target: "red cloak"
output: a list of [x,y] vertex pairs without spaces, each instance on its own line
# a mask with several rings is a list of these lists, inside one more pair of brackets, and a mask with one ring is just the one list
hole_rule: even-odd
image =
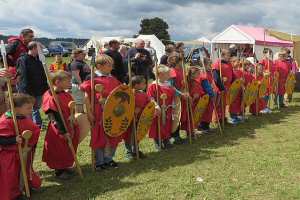
[[[138,108],[139,110],[139,111],[136,115],[136,124],[138,123],[139,119],[140,116],[142,112],[147,105],[151,100],[147,93],[140,91],[135,91],[135,108]],[[131,143],[131,138],[132,128],[131,127],[123,134],[123,138],[127,143]]]
[[[0,146],[0,188],[1,200],[11,200],[17,198],[21,193],[19,186],[20,182],[20,172],[21,170],[17,144],[14,145]],[[29,141],[28,145],[31,147],[31,151],[28,153],[27,168],[27,176],[31,187],[38,188],[40,187],[41,183],[40,177],[34,172],[32,167],[33,161],[33,157],[34,149],[38,141],[40,130],[38,126],[32,122],[31,118],[23,118],[18,120],[18,124],[20,135],[23,131],[28,130],[32,131],[32,136]],[[0,117],[0,136],[7,137],[16,136],[13,122],[12,118],[8,117],[4,114]]]
[[[91,141],[90,146],[91,144],[92,149],[105,148],[105,146],[109,145],[114,148],[116,148],[118,144],[121,140],[123,136],[122,135],[118,137],[111,137],[105,134],[105,132],[103,126],[102,117],[103,119],[103,107],[100,103],[99,101],[101,97],[103,98],[107,98],[112,91],[121,84],[117,79],[111,76],[98,76],[100,77],[95,77],[94,81],[95,85],[99,84],[103,85],[104,88],[101,94],[95,91],[95,98],[94,113],[95,123],[92,130]],[[83,82],[80,87],[82,91],[86,92],[91,100],[91,81],[89,80]]]
[[280,95],[284,95],[285,93],[285,85],[288,75],[291,70],[291,66],[287,61],[283,60],[276,60],[275,63],[275,72],[276,70],[279,74],[278,90],[278,94]]
[[[45,138],[43,154],[42,160],[46,163],[49,168],[54,169],[64,169],[72,167],[74,163],[74,159],[71,151],[68,145],[66,140],[56,127],[54,123],[50,121],[48,127]],[[67,125],[67,131],[71,136],[73,145],[75,152],[76,152],[79,141],[79,135],[80,133],[78,125],[74,124],[74,129],[73,131],[69,121],[70,117],[70,110],[68,105],[73,99],[70,93],[65,92],[61,92],[56,94],[63,114],[64,119]],[[52,111],[58,112],[54,99],[50,91],[46,91],[44,95],[43,94],[42,108],[45,113]]]
[[[161,107],[163,103],[161,99],[159,98],[159,99],[158,103],[156,97],[157,91],[159,97],[161,96],[160,95],[164,93],[167,95],[167,99],[165,101],[166,106],[170,106],[169,107],[166,112],[166,122],[164,126],[162,122],[162,118],[161,116],[160,127],[161,138],[162,140],[167,139],[169,139],[171,134],[172,128],[172,105],[174,100],[175,94],[175,88],[172,87],[167,85],[159,85],[158,87],[158,91],[157,90],[156,85],[157,84],[153,83],[148,86],[147,94],[154,99],[160,106]],[[154,139],[158,139],[157,117],[155,117],[154,121],[153,121],[149,135],[149,137]]]

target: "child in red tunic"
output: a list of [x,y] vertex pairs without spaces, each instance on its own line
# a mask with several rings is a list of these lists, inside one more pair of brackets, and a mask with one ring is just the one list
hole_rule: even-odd
[[[170,73],[170,81],[169,79],[170,84],[176,88],[179,92],[183,92],[185,90],[184,81],[184,77],[182,65],[182,58],[179,53],[173,52],[175,53],[170,54],[167,61],[168,62],[168,66],[171,68]],[[173,139],[174,139],[174,144],[181,144],[185,142],[184,139],[181,138],[179,133],[181,129],[186,131],[186,133],[193,132],[193,126],[190,119],[190,127],[187,122],[188,118],[188,110],[186,104],[186,99],[182,98],[181,99],[181,117],[180,121],[182,125],[178,127],[176,131],[171,134]],[[190,128],[191,130],[188,129]]]
[[118,165],[113,159],[116,149],[123,136],[115,137],[111,137],[105,134],[103,126],[102,118],[103,112],[103,107],[105,100],[110,94],[113,90],[121,84],[116,78],[111,75],[113,61],[112,58],[106,55],[101,55],[96,58],[96,68],[95,75],[94,84],[101,84],[103,87],[103,91],[100,93],[95,90],[95,96],[94,113],[91,112],[91,107],[90,103],[91,95],[91,87],[96,87],[91,85],[90,79],[84,82],[80,85],[81,90],[85,92],[85,100],[87,108],[89,120],[93,125],[90,144],[92,148],[96,154],[96,160],[95,167],[97,171],[101,171],[110,167],[117,168]]
[[[241,115],[242,113],[242,107],[241,109],[242,103],[242,88],[240,88],[237,95],[235,99],[229,106],[229,110],[231,121],[234,124],[236,124],[242,121]],[[230,59],[233,67],[233,71],[234,81],[240,79],[240,80],[243,79],[243,72],[240,67],[240,60],[236,57],[234,57]]]
[[[274,75],[274,70],[275,72],[274,66],[274,62],[269,58],[272,58],[273,54],[272,50],[268,48],[265,48],[263,51],[264,58],[263,56],[263,58],[259,63],[263,65],[264,74],[266,74],[269,76],[268,81],[267,92],[264,98],[267,102],[267,106],[270,100],[270,96],[272,91],[272,78]],[[271,109],[268,107],[266,107],[265,112],[266,113],[271,113]]]
[[285,87],[288,76],[291,70],[291,66],[289,62],[287,60],[287,56],[286,51],[283,51],[279,52],[279,59],[275,61],[274,66],[275,64],[275,72],[276,70],[279,74],[278,88],[277,95],[277,100],[275,100],[279,102],[279,107],[286,107],[286,104],[285,106],[284,101]]
[[[21,178],[21,174],[20,159],[17,144],[20,144],[24,142],[21,135],[19,136],[16,136],[14,125],[11,112],[9,111],[1,116],[0,121],[0,196],[1,200],[8,200],[23,199],[22,190],[20,187],[20,182],[23,186],[23,182]],[[27,176],[30,188],[38,189],[41,185],[41,181],[39,177],[33,170],[33,159],[36,145],[38,141],[40,130],[38,126],[34,124],[30,117],[32,112],[32,108],[34,103],[34,98],[30,96],[23,94],[14,94],[13,99],[15,108],[19,131],[20,135],[23,131],[28,130],[32,132],[32,136],[29,140],[28,145],[30,148],[27,154],[27,161],[26,165],[27,171]]]
[[[254,103],[250,105],[250,110],[249,108],[250,114],[251,112],[254,116],[257,113],[259,113],[265,109],[267,105],[267,103],[264,97],[260,98],[258,96],[258,98]],[[257,64],[257,76],[255,80],[258,80],[260,84],[264,77],[263,69],[263,65],[261,64]],[[259,86],[260,88],[260,85]]]
[[[157,78],[159,83],[157,87],[156,82],[154,82],[148,86],[147,94],[155,101],[161,109],[160,126],[160,132],[162,143],[162,149],[167,149],[171,147],[170,139],[172,130],[172,109],[175,97],[178,96],[184,95],[184,94],[175,89],[168,81],[170,78],[170,68],[164,65],[160,65],[158,68],[158,76]],[[157,149],[159,149],[159,144],[158,125],[158,121],[157,116],[153,122],[149,135],[149,137],[154,139],[155,143]],[[165,101],[162,100],[161,96],[163,93],[166,97]],[[157,101],[157,93],[159,98]]]
[[[218,96],[217,105],[217,109],[219,120],[221,120],[225,118],[226,108],[226,101],[227,91],[228,91],[233,79],[233,71],[232,66],[230,62],[230,57],[231,55],[229,51],[230,50],[224,49],[221,52],[221,59],[219,59],[213,64],[212,69],[213,73],[213,77],[218,89],[218,93],[223,93],[223,99],[221,99],[221,95]],[[223,108],[222,106],[223,103]]]
[[[134,90],[135,94],[135,107],[136,125],[137,125],[141,114],[144,109],[151,100],[151,99],[147,94],[145,91],[146,87],[146,79],[142,76],[137,75],[132,77],[132,86]],[[130,127],[126,132],[124,135],[125,147],[127,152],[126,153],[126,158],[130,160],[136,157],[136,150],[134,144],[134,137],[132,133],[132,127]],[[139,153],[139,157],[143,159],[145,156],[140,150]],[[158,112],[158,111],[159,110],[155,111]]]
[[209,95],[209,104],[208,104],[206,109],[202,116],[200,124],[198,126],[199,129],[202,133],[207,134],[211,133],[210,130],[210,124],[212,121],[214,106],[216,100],[217,90],[217,86],[216,86],[212,76],[211,69],[211,61],[209,58],[205,57],[204,59],[203,57],[203,63],[200,64],[203,65],[204,63],[204,69],[195,74],[195,78],[194,80],[192,79],[190,88],[191,92],[191,95],[194,100],[194,104],[195,103],[199,100],[197,93],[201,95],[198,96],[201,97],[206,94]]
[[55,174],[58,178],[63,179],[69,179],[73,174],[72,168],[74,164],[74,159],[71,151],[67,143],[67,137],[71,137],[72,139],[73,146],[76,152],[79,141],[79,134],[80,134],[78,125],[70,121],[70,117],[71,113],[70,109],[68,105],[73,99],[70,93],[64,92],[71,87],[71,78],[70,73],[60,70],[53,74],[52,79],[52,83],[56,93],[63,115],[64,120],[66,123],[67,127],[65,128],[60,115],[56,104],[50,90],[46,91],[43,96],[42,107],[43,111],[47,114],[50,120],[48,126],[45,138],[43,154],[43,160],[47,165],[50,168],[55,170]]

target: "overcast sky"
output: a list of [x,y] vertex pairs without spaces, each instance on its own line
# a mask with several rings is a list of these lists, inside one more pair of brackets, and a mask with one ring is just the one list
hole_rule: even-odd
[[211,37],[225,28],[232,24],[239,24],[260,26],[277,29],[283,31],[300,34],[300,0],[194,0],[86,0],[0,0],[0,34],[18,34],[20,30],[25,27],[31,27],[35,30],[37,37],[65,37],[88,38],[92,35],[109,36],[131,36],[137,33],[139,29],[140,20],[143,18],[158,17],[163,18],[169,25],[169,32],[174,40],[194,39],[204,36]]

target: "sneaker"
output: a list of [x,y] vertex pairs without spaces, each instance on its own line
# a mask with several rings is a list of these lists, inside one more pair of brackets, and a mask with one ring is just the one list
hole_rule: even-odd
[[244,122],[244,117],[242,116],[238,116],[235,118],[239,121],[237,122]]
[[266,108],[262,110],[261,109],[260,113],[265,114],[266,114],[268,113],[268,109]]
[[105,166],[106,166],[113,168],[118,168],[118,163],[116,163],[116,162],[112,160],[113,161],[109,161],[111,162],[105,164]]
[[267,108],[267,112],[268,114],[272,113],[272,110],[269,108]]
[[226,121],[230,124],[235,125],[239,124],[238,123],[238,121],[234,118],[230,118]]
[[131,161],[132,160],[133,160],[135,156],[134,157],[134,153],[130,152],[127,152],[125,156],[127,160]]

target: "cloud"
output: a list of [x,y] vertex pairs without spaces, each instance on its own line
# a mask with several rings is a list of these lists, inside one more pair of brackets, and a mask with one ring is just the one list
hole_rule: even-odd
[[50,1],[30,0],[0,0],[0,33],[7,34],[18,34],[20,30],[25,27],[32,27],[35,31],[37,36],[42,37],[81,37],[88,38],[94,35],[111,36],[122,35],[130,37],[139,31],[139,25],[142,18],[157,17],[163,18],[169,25],[169,31],[173,39],[194,39],[203,36],[211,37],[232,24],[242,24],[267,27],[300,34],[300,28],[298,21],[300,17],[300,5],[296,1],[272,0],[263,1],[257,0],[248,1],[244,0],[167,0],[130,0],[126,1],[118,0],[54,0]]

